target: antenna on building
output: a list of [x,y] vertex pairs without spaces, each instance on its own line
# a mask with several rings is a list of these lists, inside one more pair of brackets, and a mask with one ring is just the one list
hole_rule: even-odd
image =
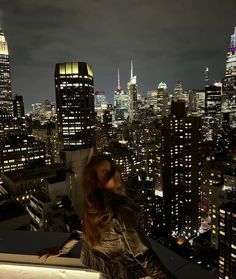
[[118,91],[121,90],[120,77],[120,72],[118,67],[118,80],[117,89]]

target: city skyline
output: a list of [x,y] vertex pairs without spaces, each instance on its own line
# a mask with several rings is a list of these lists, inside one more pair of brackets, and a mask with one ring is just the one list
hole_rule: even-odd
[[[20,233],[31,235],[37,231],[42,237],[58,233],[72,233],[67,241],[54,247],[39,250],[29,238],[27,249],[32,247],[33,255],[71,257],[69,253],[82,240],[79,258],[82,264],[108,278],[165,278],[177,273],[176,278],[189,278],[175,264],[181,259],[192,264],[189,270],[194,278],[223,279],[236,279],[236,22],[232,23],[231,11],[236,11],[236,0],[227,5],[222,4],[220,0],[190,3],[185,0],[179,0],[170,5],[161,0],[144,3],[139,0],[122,1],[89,0],[81,4],[76,1],[54,1],[18,0],[10,1],[0,0],[5,5],[2,13],[0,7],[0,233],[5,230],[14,234],[11,239],[21,239]],[[161,249],[172,250],[175,254],[163,268],[167,275],[161,276],[162,259],[156,256],[162,255]],[[8,240],[1,236],[0,261],[8,263],[10,257],[4,247]],[[21,264],[32,264],[27,254],[18,252],[14,256],[23,255],[26,260],[19,259]],[[156,251],[152,248],[152,242],[162,247]],[[64,263],[58,261],[58,267],[64,269]],[[40,268],[45,268],[36,261]]]
[[[130,60],[134,59],[134,68],[137,75],[140,91],[145,95],[148,90],[156,89],[159,82],[163,81],[167,83],[171,93],[177,81],[181,81],[184,88],[189,89],[193,88],[200,89],[204,87],[204,67],[209,67],[210,81],[220,80],[224,76],[226,55],[229,44],[229,40],[235,25],[234,0],[227,5],[220,1],[204,3],[204,9],[199,5],[182,1],[178,5],[174,3],[168,7],[162,1],[148,5],[137,1],[129,1],[125,6],[123,1],[116,3],[111,7],[109,3],[101,2],[98,13],[94,13],[90,6],[96,10],[97,4],[92,1],[86,4],[82,4],[72,1],[70,6],[64,4],[60,1],[56,3],[26,3],[22,1],[16,1],[9,3],[1,0],[2,6],[0,23],[8,41],[10,52],[13,93],[23,95],[26,102],[26,111],[29,111],[31,103],[42,101],[47,98],[54,100],[54,89],[52,80],[55,63],[67,61],[85,61],[91,64],[96,75],[95,84],[95,89],[106,91],[109,103],[113,98],[113,93],[116,86],[117,68],[120,67],[121,84],[124,89],[129,78]],[[185,7],[187,16],[181,19],[181,7]],[[110,22],[111,28],[104,28],[105,24]],[[118,7],[122,12],[118,16],[117,11]],[[33,82],[29,84],[26,80],[30,78]],[[93,38],[93,44],[87,42]],[[214,14],[210,12],[214,6]],[[114,32],[117,36],[112,36]]]

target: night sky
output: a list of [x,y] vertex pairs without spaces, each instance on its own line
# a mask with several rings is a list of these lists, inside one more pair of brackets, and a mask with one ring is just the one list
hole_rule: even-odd
[[122,87],[126,88],[130,73],[130,59],[134,60],[134,71],[137,75],[140,91],[145,96],[147,90],[155,89],[160,81],[167,82],[171,94],[177,80],[182,81],[184,89],[199,88],[203,87],[204,68],[209,65],[211,81],[219,80],[223,77],[225,68],[225,58],[230,38],[234,28],[236,15],[235,0],[109,0],[0,0],[0,17],[1,26],[7,38],[10,50],[13,90],[13,94],[19,94],[24,96],[26,111],[30,109],[32,102],[40,102],[47,98],[54,101],[54,66],[56,62],[75,61],[82,61],[87,62],[92,66],[95,78],[95,90],[106,90],[110,103],[117,83],[117,68],[120,67]]

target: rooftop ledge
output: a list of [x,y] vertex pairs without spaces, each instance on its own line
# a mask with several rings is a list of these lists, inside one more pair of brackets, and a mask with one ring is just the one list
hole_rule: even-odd
[[[39,279],[43,278],[46,279],[94,279],[99,278],[99,273],[88,268],[82,264],[79,258],[80,252],[80,245],[78,245],[67,255],[59,257],[51,257],[45,262],[38,258],[37,252],[43,248],[61,245],[70,235],[66,233],[35,232],[21,231],[0,231],[0,270],[1,278],[8,279]],[[203,270],[196,265],[188,261],[171,251],[167,248],[151,240],[150,241],[154,250],[168,269],[179,279],[189,278],[194,279],[204,278],[205,279],[216,279],[215,276]]]

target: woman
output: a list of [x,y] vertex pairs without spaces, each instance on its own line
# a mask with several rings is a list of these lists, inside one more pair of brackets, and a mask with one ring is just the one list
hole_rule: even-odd
[[68,253],[78,242],[82,238],[81,260],[83,264],[102,273],[103,278],[122,279],[134,279],[143,278],[147,276],[157,279],[165,279],[173,277],[162,264],[153,251],[148,241],[142,233],[137,220],[137,209],[130,199],[124,193],[121,176],[119,171],[110,157],[106,155],[97,155],[92,157],[90,161],[85,168],[84,177],[84,210],[82,224],[83,222],[83,234],[77,231],[73,232],[71,236],[60,248],[42,250],[40,254],[46,258],[53,255],[57,256]]

